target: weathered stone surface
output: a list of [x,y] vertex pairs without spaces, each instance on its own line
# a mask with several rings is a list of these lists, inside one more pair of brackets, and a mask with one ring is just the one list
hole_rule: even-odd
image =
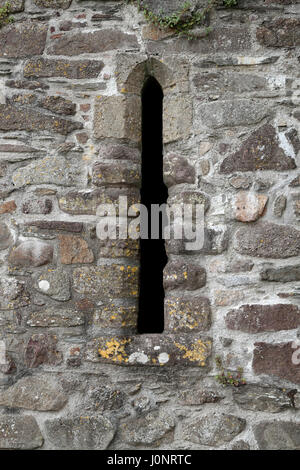
[[194,184],[196,175],[194,167],[188,163],[187,159],[179,155],[172,153],[168,153],[164,159],[164,165],[163,170],[164,180],[165,184],[169,187],[174,185],[183,183]]
[[137,186],[140,186],[141,182],[141,174],[139,165],[130,164],[126,162],[116,162],[112,163],[104,162],[97,162],[93,165],[92,172],[92,181],[94,185],[98,186],[114,184],[125,184]]
[[193,54],[226,53],[242,52],[243,54],[252,47],[252,41],[248,26],[240,25],[229,25],[231,27],[220,25],[211,32],[207,37],[203,37],[194,41],[184,38],[179,38],[174,41],[166,43],[165,41],[149,41],[146,47],[147,52],[151,54],[173,53],[189,53]]
[[125,366],[137,365],[142,366],[146,365],[159,367],[176,365],[194,367],[207,368],[211,354],[212,344],[211,338],[204,337],[192,334],[171,334],[165,335],[157,334],[143,335],[133,336],[116,336],[112,337],[106,336],[100,337],[95,339],[88,344],[86,354],[86,360],[94,362],[102,362]]
[[115,431],[115,427],[108,418],[101,416],[78,416],[80,417],[58,418],[45,421],[46,432],[53,449],[76,450],[102,450],[106,449],[114,437]]
[[244,93],[268,89],[267,88],[267,82],[266,78],[257,75],[240,73],[224,72],[213,72],[207,71],[196,74],[193,79],[193,85],[198,93],[206,93],[209,91],[220,94],[231,93]]
[[279,268],[267,268],[261,272],[261,279],[265,281],[278,282],[285,282],[300,281],[300,265],[293,265],[291,266],[287,266]]
[[268,200],[268,196],[251,192],[247,192],[241,191],[236,195],[234,199],[235,215],[236,220],[243,222],[251,222],[255,221],[262,216],[266,206]]
[[205,269],[195,264],[187,263],[183,261],[173,260],[168,262],[164,270],[164,286],[165,290],[172,290],[176,289],[183,290],[195,290],[205,286],[206,282],[206,273]]
[[83,79],[96,78],[104,67],[104,63],[100,61],[80,60],[82,61],[70,61],[58,59],[57,60],[51,59],[46,59],[39,57],[27,61],[24,68],[24,76],[32,78],[62,77],[69,79]]
[[214,299],[215,297],[214,304],[217,306],[229,306],[242,301],[243,299],[244,301],[244,293],[240,290],[228,290],[230,289],[223,290],[219,290],[219,289],[214,291]]
[[66,271],[59,269],[54,270],[49,270],[35,276],[34,281],[34,286],[39,292],[44,294],[58,301],[65,301],[69,300],[71,296],[70,287],[70,281],[68,273]]
[[261,411],[272,413],[277,413],[293,407],[291,400],[288,396],[287,391],[276,387],[269,387],[252,384],[239,387],[233,389],[233,397],[236,403],[244,410]]
[[275,217],[279,218],[282,217],[283,214],[286,208],[287,200],[286,196],[285,196],[282,194],[277,196],[274,202],[273,208],[273,212],[275,216]]
[[37,111],[32,108],[28,108],[24,107],[20,108],[13,106],[0,104],[0,130],[7,131],[20,131],[22,130],[32,132],[47,131],[66,135],[75,130],[83,127],[82,123],[67,120],[54,116],[50,116]]
[[62,186],[69,186],[76,185],[80,180],[80,168],[77,167],[63,157],[57,156],[48,156],[33,162],[26,166],[15,170],[12,176],[12,180],[17,189],[27,185],[44,184],[54,184]]
[[0,205],[0,214],[13,213],[17,208],[15,201],[11,200],[13,201],[8,201],[1,204]]
[[26,200],[22,203],[22,212],[25,214],[41,214],[45,215],[49,214],[52,210],[53,205],[51,200],[49,199],[42,199],[34,198],[30,195],[31,197]]
[[5,223],[0,223],[0,250],[4,250],[8,248],[13,242],[13,239],[10,231],[8,227]]
[[101,412],[105,411],[118,410],[123,406],[126,400],[126,394],[122,391],[114,387],[108,386],[97,386],[96,388],[92,388],[89,394],[90,399],[93,403],[93,407],[95,411]]
[[281,147],[279,139],[274,127],[268,124],[265,124],[251,135],[242,145],[240,149],[235,153],[225,158],[220,167],[220,172],[227,174],[237,171],[245,171],[268,170],[283,171],[296,168],[296,165],[294,159],[285,153],[284,149]]
[[164,143],[168,143],[182,139],[186,139],[190,136],[192,128],[193,110],[192,102],[189,95],[170,95],[165,96],[163,103],[163,137]]
[[6,277],[2,275],[0,281],[0,308],[4,310],[12,310],[16,308],[23,307],[29,304],[29,298],[24,288],[24,284],[18,280],[10,277]]
[[84,318],[83,314],[75,310],[67,309],[47,308],[40,311],[36,311],[29,313],[26,323],[28,326],[35,327],[67,327],[80,326],[84,324]]
[[124,160],[135,161],[139,162],[141,158],[141,153],[138,149],[130,147],[126,145],[106,145],[102,144],[99,149],[99,159],[120,160]]
[[117,96],[100,96],[96,98],[94,120],[94,134],[96,138],[109,138],[128,139],[136,142],[140,142],[141,136],[141,110],[140,97],[135,95],[126,96],[115,95]]
[[243,305],[236,310],[233,310],[227,313],[225,321],[226,321],[226,326],[230,329],[243,331],[249,333],[256,333],[268,331],[275,331],[295,329],[300,326],[300,309],[295,305],[286,304],[264,305],[259,305]]
[[67,9],[70,5],[72,1],[73,0],[34,0],[34,3],[39,7],[45,8],[60,9]]
[[10,253],[8,260],[10,265],[18,267],[35,267],[42,266],[51,262],[53,257],[53,247],[47,243],[37,240],[28,240],[30,241],[25,241],[16,247],[14,247]]
[[300,45],[300,20],[296,18],[277,18],[272,20],[263,22],[261,26],[257,29],[256,36],[259,42],[263,45],[269,47],[295,47]]
[[60,258],[62,264],[90,263],[94,262],[94,256],[93,251],[89,248],[88,244],[85,240],[80,237],[66,234],[66,235],[58,235],[59,243]]
[[137,259],[139,255],[139,240],[136,240],[129,238],[125,239],[120,239],[112,240],[108,239],[104,240],[99,240],[98,243],[99,249],[98,253],[99,257],[108,258],[130,258]]
[[101,307],[95,310],[93,317],[92,324],[104,328],[127,329],[131,329],[136,330],[137,326],[138,315],[137,306],[120,306],[112,304],[108,304]]
[[247,442],[243,440],[238,440],[232,445],[231,450],[243,451],[247,450],[251,450],[250,444]]
[[192,418],[184,423],[182,429],[182,435],[184,439],[195,443],[216,447],[231,441],[235,437],[244,430],[246,423],[244,419],[231,415],[214,413],[209,415]]
[[236,189],[248,189],[251,184],[251,178],[246,176],[242,176],[238,175],[240,176],[232,176],[229,180],[229,184]]
[[48,49],[48,54],[53,55],[75,56],[86,53],[95,54],[113,50],[128,49],[133,49],[138,48],[138,43],[135,35],[125,33],[115,28],[116,29],[103,29],[94,31],[90,33],[82,32],[70,33],[61,37],[56,40],[54,45]]
[[0,405],[15,408],[21,408],[40,411],[57,411],[64,407],[67,401],[67,397],[62,390],[59,383],[50,377],[44,376],[29,376],[22,378],[16,383],[0,393]]
[[[135,446],[142,445],[155,445],[169,434],[173,434],[172,431],[175,426],[175,422],[174,417],[170,414],[165,412],[161,412],[160,415],[155,411],[140,417],[128,419],[128,421],[120,426],[120,432],[122,441],[126,442]],[[173,439],[173,435],[170,436],[171,442]]]
[[7,26],[0,31],[0,42],[1,44],[0,57],[11,58],[23,58],[42,54],[45,46],[48,27],[46,24],[41,24],[28,21],[23,23],[16,23],[16,24]]
[[293,179],[289,185],[291,187],[299,187],[300,185],[300,175],[297,176],[297,177]]
[[42,230],[49,230],[64,231],[78,233],[82,232],[83,227],[83,223],[79,222],[56,221],[40,220],[36,221],[33,221],[25,223],[25,226],[33,227]]
[[45,90],[49,89],[49,85],[47,85],[38,81],[26,80],[7,80],[5,83],[6,86],[11,88],[24,89],[36,90],[37,89]]
[[[226,226],[222,225],[216,225],[212,228],[204,228],[204,244],[202,248],[196,251],[197,254],[210,255],[214,255],[219,254],[223,252],[227,249],[228,243],[228,232]],[[186,244],[189,240],[185,239],[181,240],[171,239],[170,240],[166,239],[165,243],[167,254],[188,254],[195,253],[195,251],[191,251],[186,249]]]
[[176,192],[169,192],[168,205],[179,204],[184,207],[185,204],[194,205],[192,206],[199,205],[204,205],[204,211],[208,211],[210,201],[208,196],[204,192],[188,190],[184,191],[180,191],[176,190]]
[[210,303],[208,299],[204,297],[187,298],[181,297],[168,297],[165,301],[165,327],[167,331],[180,332],[189,332],[205,331],[209,329],[211,324],[211,314]]
[[[254,124],[260,122],[262,118],[268,115],[268,111],[267,107],[262,107],[260,103],[255,102],[254,100],[236,99],[237,100],[219,101],[197,105],[195,115],[197,123],[202,123],[202,125],[213,128],[230,127]],[[238,172],[238,167],[234,169]]]
[[252,366],[255,374],[261,375],[262,374],[269,375],[281,378],[297,384],[300,384],[299,354],[294,346],[295,346],[293,342],[285,343],[277,343],[273,344],[260,342],[261,343],[255,343],[254,353]]
[[61,210],[70,214],[75,214],[82,215],[86,214],[91,215],[96,215],[96,212],[99,205],[104,204],[113,204],[116,210],[116,214],[118,215],[118,208],[119,196],[128,196],[128,206],[135,204],[140,202],[140,194],[138,190],[133,188],[129,190],[126,188],[107,188],[87,192],[81,191],[80,192],[72,191],[63,196],[59,196],[59,206]]
[[0,449],[26,450],[38,448],[42,446],[44,440],[37,423],[34,417],[30,416],[2,416],[0,418]]
[[242,254],[258,257],[271,258],[286,258],[299,255],[300,251],[300,232],[292,227],[270,223],[261,223],[254,226],[238,229],[234,238],[234,246],[235,250]]
[[75,115],[76,113],[76,104],[71,101],[64,98],[60,96],[47,96],[47,97],[43,99],[40,103],[41,107],[42,107],[48,110],[57,114],[66,115]]
[[138,293],[138,266],[112,264],[114,265],[105,265],[76,268],[73,272],[73,286],[75,291],[81,294],[99,295],[101,293],[102,298],[107,297],[121,298],[124,297],[137,297]]
[[57,349],[57,337],[53,335],[47,334],[34,334],[29,340],[26,346],[24,354],[25,363],[27,367],[31,368],[35,368],[43,364],[56,365],[60,364],[62,361],[62,355]]
[[202,405],[208,403],[215,403],[220,401],[223,397],[217,391],[195,388],[197,389],[188,389],[180,392],[179,397],[179,403],[190,406],[193,405]]
[[[9,3],[9,10],[11,13],[15,13],[24,11],[24,4],[25,0],[10,0]],[[0,0],[0,8],[4,6],[7,2],[8,4],[7,0]]]
[[281,421],[265,422],[260,423],[254,427],[254,433],[260,450],[300,450],[300,424],[292,422]]

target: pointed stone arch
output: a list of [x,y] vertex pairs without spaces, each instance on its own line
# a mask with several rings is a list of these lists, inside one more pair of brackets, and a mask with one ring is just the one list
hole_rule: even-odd
[[191,134],[193,114],[192,103],[189,92],[189,68],[187,63],[179,62],[172,58],[165,61],[156,58],[133,54],[119,54],[116,61],[117,67],[115,74],[118,95],[98,96],[95,103],[94,126],[94,134],[97,139],[121,139],[125,142],[139,146],[141,141],[141,90],[147,77],[152,76],[156,79],[162,88],[164,95],[164,140],[165,144],[181,139],[187,139]]

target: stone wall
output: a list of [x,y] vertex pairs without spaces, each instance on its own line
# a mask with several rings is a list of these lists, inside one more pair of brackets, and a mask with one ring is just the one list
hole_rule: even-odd
[[[239,0],[239,8],[226,9],[220,5],[211,15],[212,32],[206,37],[190,41],[149,25],[135,7],[121,1],[87,0],[11,0],[14,23],[0,28],[0,269],[0,336],[2,351],[0,370],[0,449],[300,449],[300,343],[296,343],[300,329],[300,228],[299,119],[300,2],[296,0]],[[166,243],[169,260],[165,270],[165,332],[160,335],[140,335],[136,334],[138,286],[138,244],[132,240],[103,242],[96,237],[96,207],[103,202],[117,202],[119,195],[127,195],[130,202],[139,202],[141,124],[140,105],[142,84],[149,73],[158,80],[164,92],[164,175],[171,202],[196,201],[206,205],[206,229],[204,249],[189,253],[179,241]],[[235,380],[241,366],[246,384],[224,386],[216,380],[218,360]],[[165,2],[165,8],[173,12],[181,2]],[[148,0],[154,10],[163,2]]]

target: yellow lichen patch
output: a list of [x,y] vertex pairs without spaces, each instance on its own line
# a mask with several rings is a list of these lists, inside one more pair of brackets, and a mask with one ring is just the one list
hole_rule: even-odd
[[128,362],[128,356],[125,350],[126,345],[130,343],[131,341],[132,340],[128,339],[125,338],[121,340],[119,340],[116,338],[111,338],[110,340],[106,341],[104,349],[99,348],[98,353],[100,357],[112,360],[113,362],[117,362],[121,363],[124,362]]
[[207,354],[208,351],[211,343],[210,341],[204,342],[200,340],[195,341],[197,342],[191,345],[191,349],[190,350],[187,346],[174,342],[175,346],[186,354],[182,355],[184,359],[188,359],[192,362],[199,362],[202,367],[204,367],[206,362]]

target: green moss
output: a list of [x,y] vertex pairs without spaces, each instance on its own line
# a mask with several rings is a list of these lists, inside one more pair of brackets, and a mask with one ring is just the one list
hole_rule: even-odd
[[14,21],[12,17],[10,15],[10,8],[11,6],[9,2],[5,3],[3,7],[0,7],[0,28],[5,25]]
[[[193,10],[193,4],[189,1],[185,1],[179,9],[170,15],[165,15],[162,8],[159,13],[154,13],[148,6],[143,4],[143,0],[123,0],[127,3],[135,3],[140,11],[143,13],[148,22],[162,29],[173,30],[174,33],[179,36],[184,36],[190,39],[202,37],[208,34],[211,30],[211,28],[205,25],[207,17],[213,8],[216,7],[219,2],[218,0],[207,0],[207,5],[200,10]],[[238,0],[223,0],[223,4],[227,9],[238,5]],[[200,34],[193,31],[196,26],[203,27],[203,30]]]
[[222,361],[220,356],[217,356],[215,360],[216,364],[217,367],[220,373],[216,376],[216,380],[221,384],[225,386],[229,386],[238,387],[244,385],[246,385],[246,380],[242,377],[243,371],[241,367],[237,369],[237,372],[226,371],[223,366]]

